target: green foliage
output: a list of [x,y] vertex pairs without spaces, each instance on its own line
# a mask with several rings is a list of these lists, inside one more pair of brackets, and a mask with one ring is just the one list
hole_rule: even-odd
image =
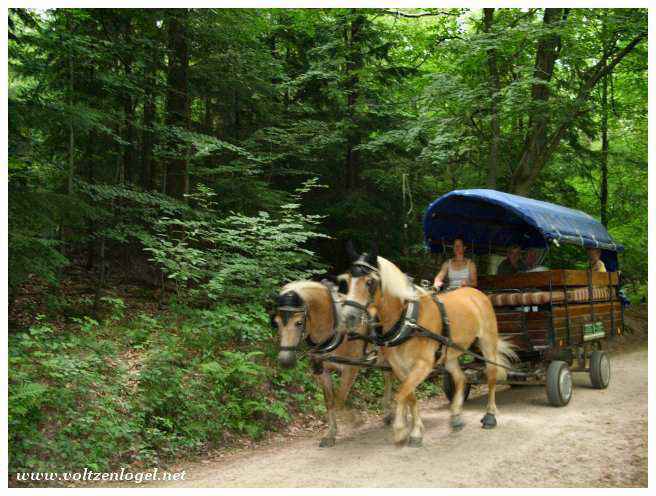
[[[153,464],[179,453],[187,453],[228,442],[231,437],[241,435],[257,438],[291,420],[291,410],[319,411],[320,395],[304,360],[302,366],[290,371],[280,371],[272,362],[274,349],[266,315],[261,308],[250,307],[236,308],[225,305],[212,310],[180,309],[175,319],[181,325],[178,333],[171,332],[169,322],[142,314],[122,325],[112,317],[103,325],[88,317],[79,319],[66,331],[59,330],[40,317],[28,331],[10,336],[9,382],[10,471],[51,471],[56,468],[106,470],[119,464],[137,462]],[[138,369],[134,369],[134,353],[140,354]]]
[[[274,293],[285,281],[306,278],[319,271],[321,265],[315,262],[313,252],[303,246],[310,240],[325,236],[313,230],[318,222],[318,216],[300,213],[300,203],[288,203],[280,206],[280,213],[276,218],[265,212],[260,212],[255,217],[234,212],[224,218],[218,218],[212,210],[216,194],[206,187],[199,186],[198,191],[188,197],[198,205],[186,218],[161,217],[154,225],[155,235],[144,234],[141,238],[146,251],[152,254],[152,261],[158,264],[171,280],[176,283],[178,297],[182,296],[189,283],[195,283],[196,289],[188,294],[200,293],[211,300],[226,299],[244,301],[251,299],[263,301]],[[308,181],[294,196],[293,200],[298,200],[300,194],[315,187],[315,181]]]
[[140,374],[140,391],[145,419],[145,427],[149,440],[167,438],[173,448],[181,445],[192,446],[209,441],[218,442],[224,432],[242,433],[254,437],[259,437],[269,425],[277,420],[290,420],[283,403],[267,399],[263,392],[267,370],[262,364],[256,361],[261,352],[236,352],[224,351],[210,359],[198,360],[183,364],[181,355],[168,346],[164,349],[153,348]]
[[[26,302],[21,314],[47,313],[49,325],[43,318],[10,336],[10,471],[82,466],[105,468],[124,462],[156,463],[161,456],[201,449],[235,435],[257,436],[288,421],[293,411],[320,411],[321,394],[309,376],[305,359],[297,369],[278,370],[266,311],[276,290],[287,281],[345,269],[344,241],[352,238],[359,248],[377,240],[380,252],[417,277],[434,277],[435,264],[423,247],[422,219],[426,204],[452,189],[491,186],[493,142],[498,145],[496,189],[516,192],[514,178],[528,145],[564,132],[528,186],[529,196],[580,209],[601,217],[601,123],[608,119],[608,230],[627,249],[620,259],[625,284],[634,302],[647,297],[647,49],[644,37],[608,74],[608,105],[604,114],[600,81],[585,93],[586,79],[606,53],[616,54],[647,29],[646,9],[568,9],[556,24],[544,24],[545,9],[495,9],[489,27],[480,9],[421,9],[429,16],[405,17],[376,9],[333,9],[9,9],[9,233],[9,286],[12,309],[26,290],[50,284],[42,301]],[[108,296],[108,289],[120,279],[166,308],[167,317],[140,310],[133,315],[129,297]],[[378,408],[383,378],[371,370],[358,379],[353,404]],[[544,36],[560,37],[550,80],[535,72],[538,48]],[[552,266],[575,267],[586,264],[582,250],[565,246],[552,252]],[[71,274],[78,274],[96,293],[76,300],[60,293]],[[541,118],[547,136],[531,134]],[[549,98],[534,98],[541,80]],[[498,82],[492,76],[492,54],[496,59]],[[432,394],[435,386],[427,382],[421,394]],[[183,94],[184,114],[174,103]]]
[[116,348],[112,341],[100,338],[94,333],[96,325],[89,325],[83,333],[61,334],[41,320],[27,332],[11,336],[9,346],[9,402],[10,466],[12,471],[50,471],[56,467],[78,468],[88,467],[94,470],[106,470],[134,449],[139,430],[139,422],[129,409],[125,392],[125,368],[115,362]]

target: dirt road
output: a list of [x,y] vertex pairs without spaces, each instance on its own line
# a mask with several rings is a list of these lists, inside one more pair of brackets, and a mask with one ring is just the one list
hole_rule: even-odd
[[442,398],[422,402],[421,409],[426,429],[423,448],[396,448],[391,441],[391,429],[381,425],[378,419],[341,435],[335,448],[319,448],[320,431],[310,437],[230,455],[220,460],[210,460],[173,468],[186,471],[186,480],[169,483],[165,487],[545,487],[647,487],[647,347],[612,356],[612,383],[607,390],[591,389],[587,374],[574,374],[575,387],[571,403],[562,409],[547,406],[544,389],[539,387],[505,389],[498,394],[499,424],[495,430],[481,430],[479,421],[484,412],[486,397],[481,396],[467,400],[464,412],[465,428],[459,433],[451,433],[448,427],[448,406]]

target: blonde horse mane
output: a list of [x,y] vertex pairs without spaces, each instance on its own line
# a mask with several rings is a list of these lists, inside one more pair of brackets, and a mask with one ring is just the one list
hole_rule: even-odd
[[330,290],[325,286],[319,282],[307,280],[301,280],[288,283],[279,292],[280,295],[290,291],[294,291],[298,293],[301,298],[310,300],[315,298],[319,292],[324,296],[326,292],[330,293]]
[[406,275],[398,267],[388,260],[378,255],[377,260],[381,283],[381,289],[384,297],[389,296],[397,297],[402,300],[411,300],[416,298],[417,294],[414,287],[410,283]]

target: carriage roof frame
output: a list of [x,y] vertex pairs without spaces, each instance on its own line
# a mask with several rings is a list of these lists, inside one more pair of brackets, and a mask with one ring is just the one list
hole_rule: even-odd
[[424,215],[423,225],[425,242],[429,251],[436,252],[442,249],[447,241],[451,241],[456,237],[462,237],[474,252],[485,253],[493,247],[506,246],[517,243],[523,248],[548,248],[550,243],[577,245],[586,248],[600,248],[607,257],[616,258],[617,252],[622,251],[624,247],[615,241],[602,224],[590,215],[578,210],[547,202],[489,189],[463,189],[452,191],[441,196],[429,205]]

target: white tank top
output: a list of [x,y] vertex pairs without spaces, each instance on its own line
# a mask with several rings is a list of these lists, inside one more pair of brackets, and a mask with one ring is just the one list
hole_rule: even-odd
[[466,264],[465,267],[459,270],[452,268],[451,259],[449,259],[448,266],[448,286],[444,289],[448,290],[446,291],[456,289],[461,287],[463,281],[468,281],[470,274],[469,267],[469,263]]

